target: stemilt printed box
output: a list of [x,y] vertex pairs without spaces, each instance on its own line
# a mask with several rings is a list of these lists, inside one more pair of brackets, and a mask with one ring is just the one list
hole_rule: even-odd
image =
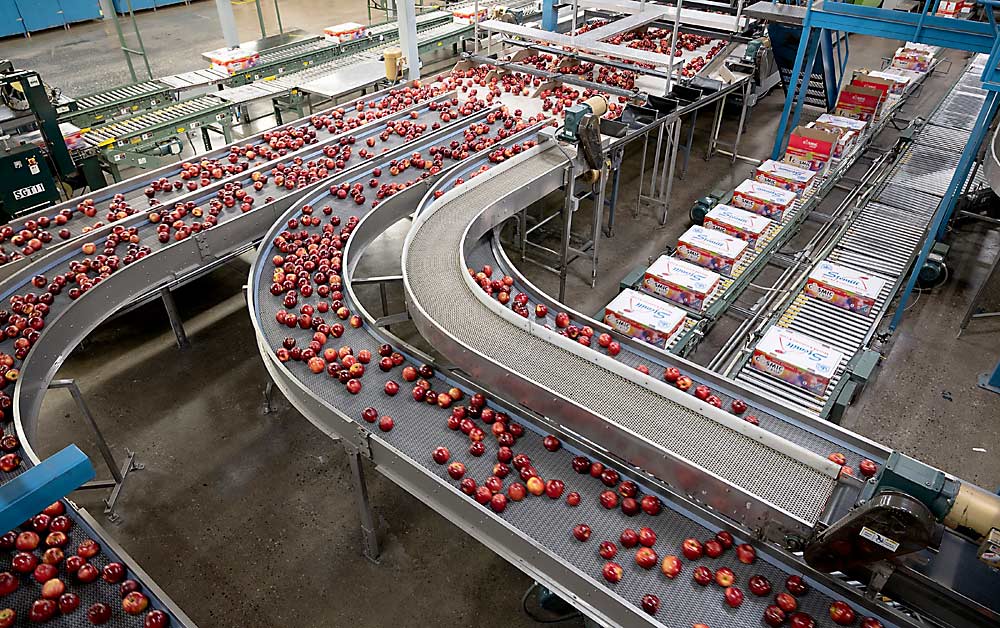
[[839,127],[854,131],[860,135],[866,128],[868,124],[866,121],[834,115],[828,113],[824,113],[817,118],[816,122]]
[[856,132],[841,126],[831,124],[817,121],[808,124],[808,127],[817,130],[832,133],[839,138],[834,148],[833,159],[840,159],[852,149],[858,136]]
[[683,324],[686,318],[683,311],[662,301],[634,290],[626,289],[608,304],[605,309],[604,322],[622,333],[641,340],[658,347],[665,348],[670,340]]
[[661,296],[697,311],[703,310],[706,302],[716,289],[721,279],[720,275],[704,268],[670,256],[662,255],[645,271],[641,288],[648,293]]
[[772,224],[771,220],[761,215],[723,204],[718,204],[706,216],[704,223],[705,228],[718,230],[746,241],[751,249],[756,250],[758,241],[761,237]]
[[782,220],[785,211],[791,208],[796,198],[796,193],[753,180],[744,180],[734,191],[731,203],[735,207],[747,210],[778,222]]
[[771,326],[754,350],[751,360],[752,367],[820,396],[824,394],[843,356],[832,347],[811,337],[776,326]]
[[748,247],[747,242],[712,229],[707,229],[697,225],[691,227],[679,238],[677,246],[677,256],[688,261],[724,275],[731,275],[734,269],[739,263]]
[[830,303],[844,309],[864,315],[869,314],[885,284],[883,279],[850,268],[821,260],[810,273],[805,288],[805,293],[810,296]]
[[844,86],[839,94],[834,114],[866,121],[877,119],[883,95],[882,90],[871,87],[865,87],[851,84]]
[[770,160],[766,160],[756,169],[755,178],[758,182],[794,192],[799,198],[807,191],[816,179],[816,172],[787,163]]

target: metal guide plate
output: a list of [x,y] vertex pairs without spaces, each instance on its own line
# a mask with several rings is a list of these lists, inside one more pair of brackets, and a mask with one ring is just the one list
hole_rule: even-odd
[[442,206],[412,236],[409,255],[403,262],[413,296],[430,318],[464,344],[493,359],[509,371],[535,381],[597,415],[618,424],[708,470],[765,501],[810,522],[816,522],[833,488],[832,478],[720,425],[593,363],[518,328],[493,313],[468,291],[456,253],[460,248],[464,229],[481,211],[510,190],[524,187],[546,170],[561,166],[566,159],[554,148],[505,171],[501,177],[492,177]]

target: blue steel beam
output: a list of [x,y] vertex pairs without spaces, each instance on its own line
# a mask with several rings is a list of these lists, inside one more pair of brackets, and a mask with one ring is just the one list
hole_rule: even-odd
[[[789,80],[786,97],[771,157],[774,160],[780,160],[784,151],[784,145],[786,136],[797,124],[808,85],[819,42],[820,30],[811,28],[810,23],[810,15],[808,11],[803,25],[797,54]],[[790,115],[793,123],[788,124]],[[803,66],[807,67],[803,73]]]
[[57,501],[95,477],[95,471],[86,455],[76,445],[71,445],[24,472],[0,487],[0,529],[10,530],[39,513],[48,506]]
[[863,34],[883,38],[917,42],[965,51],[987,53],[991,51],[996,37],[994,26],[987,22],[976,22],[951,18],[944,18],[922,13],[918,14],[837,2],[827,2],[822,10],[812,10],[807,15],[812,27]]
[[[820,47],[823,70],[823,76],[828,110],[833,108],[836,102],[838,81],[836,75],[838,66],[834,59],[834,38],[839,38],[840,32],[824,31],[820,37]],[[811,73],[807,73],[806,76],[811,78]]]
[[927,234],[924,244],[912,269],[905,289],[889,326],[889,331],[894,331],[900,322],[920,272],[930,253],[934,244],[943,234],[946,226],[951,217],[961,190],[970,173],[980,146],[985,138],[1000,103],[1000,92],[989,90],[967,145],[963,152],[946,192],[934,215],[934,219]]
[[554,32],[557,30],[558,18],[558,11],[556,7],[556,0],[542,0],[542,28],[547,31]]

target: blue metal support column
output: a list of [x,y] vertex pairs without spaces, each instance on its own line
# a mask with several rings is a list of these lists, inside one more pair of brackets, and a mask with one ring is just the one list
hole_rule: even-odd
[[803,24],[803,31],[787,89],[786,98],[771,158],[775,160],[780,160],[783,153],[786,136],[797,126],[801,113],[819,46],[822,29],[813,29],[810,24],[810,12],[808,12]]
[[[835,75],[839,67],[834,60],[834,38],[839,39],[841,33],[832,31],[822,31],[820,38],[820,51],[822,55],[823,75],[827,100],[827,109],[831,110],[835,107],[838,91],[839,78]],[[811,77],[811,73],[806,75]]]
[[889,330],[894,331],[900,322],[921,270],[929,255],[935,242],[941,238],[952,215],[962,188],[970,173],[980,147],[985,138],[1000,103],[1000,92],[989,90],[967,145],[963,152],[946,192],[937,210],[919,255],[912,269],[903,294],[889,326]]
[[547,31],[553,32],[557,30],[558,16],[558,12],[556,8],[556,0],[542,0],[542,28]]
[[1000,394],[1000,362],[999,360],[992,372],[984,374],[980,377],[979,384],[980,387],[995,393]]
[[0,487],[0,528],[7,530],[13,529],[95,477],[95,471],[86,455],[74,445],[70,445]]

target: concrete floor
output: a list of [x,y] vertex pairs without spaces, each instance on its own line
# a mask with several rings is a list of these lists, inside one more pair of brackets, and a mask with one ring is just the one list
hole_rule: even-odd
[[[58,375],[76,378],[117,455],[132,448],[147,468],[131,476],[118,508],[124,520],[107,528],[196,622],[203,626],[378,626],[428,623],[467,626],[535,626],[521,611],[520,597],[531,580],[377,473],[371,473],[369,485],[382,542],[383,558],[378,567],[362,559],[349,470],[343,452],[276,395],[273,413],[262,413],[262,393],[266,380],[239,288],[246,282],[247,262],[243,259],[179,290],[176,297],[193,344],[189,350],[177,351],[163,309],[153,302],[100,327],[66,362]],[[952,278],[943,288],[923,295],[907,314],[879,375],[845,416],[844,425],[988,488],[1000,485],[999,397],[975,387],[975,377],[997,361],[997,321],[978,321],[956,342],[958,321],[1000,247],[1000,236],[978,224],[962,224],[953,235]],[[614,296],[620,277],[673,242],[687,226],[687,209],[694,199],[719,186],[735,186],[751,169],[746,163],[696,157],[686,180],[675,182],[674,204],[665,227],[658,226],[650,208],[631,218],[637,181],[624,179],[615,238],[602,240],[597,287],[590,289],[588,265],[579,262],[570,273],[567,301],[581,311],[595,311]],[[104,24],[91,24],[0,43],[0,54],[41,72],[48,82],[75,94],[123,80],[124,67]],[[199,2],[139,16],[157,75],[202,67],[195,51],[221,46],[213,2]],[[95,444],[67,394],[56,390],[45,399],[41,435],[43,456],[73,441],[99,461]],[[281,5],[284,24],[311,29],[365,16],[360,0],[330,4],[315,0],[287,0]],[[756,108],[740,153],[759,158],[770,152],[783,96],[775,92]],[[362,264],[376,273],[396,270],[404,224],[380,240]],[[903,115],[924,115],[956,78],[956,72],[935,74]],[[896,43],[855,37],[851,47],[853,65],[876,65]],[[692,358],[706,363],[739,321],[735,317],[722,322]],[[252,5],[235,6],[245,39],[257,35]],[[556,277],[527,265],[526,274],[545,290],[556,290]],[[100,496],[80,493],[77,500],[99,514]],[[788,249],[808,239],[817,227],[808,223]],[[85,73],[68,61],[83,56],[91,60]],[[1000,306],[995,286],[983,306]],[[703,129],[695,145],[704,150]],[[774,280],[770,268],[760,281]],[[952,52],[957,69],[963,58]]]

